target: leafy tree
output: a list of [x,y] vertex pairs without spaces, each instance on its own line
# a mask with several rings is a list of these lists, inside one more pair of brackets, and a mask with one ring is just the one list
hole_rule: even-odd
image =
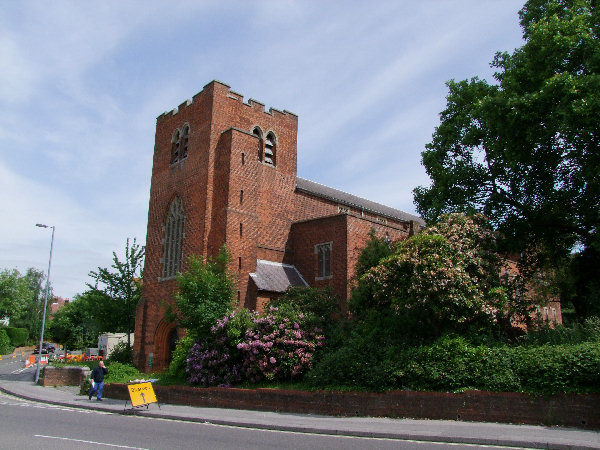
[[75,349],[84,347],[84,342],[83,321],[76,301],[65,304],[60,310],[58,310],[54,315],[48,326],[48,330],[54,341],[65,346],[65,348]]
[[12,319],[17,318],[22,314],[25,307],[26,299],[30,297],[31,293],[26,279],[15,269],[11,270],[5,269],[0,272],[0,318]]
[[[422,161],[432,181],[431,187],[417,187],[414,192],[418,212],[430,223],[436,222],[442,213],[482,211],[501,233],[503,249],[524,252],[540,267],[551,260],[557,266],[566,262],[574,249],[600,251],[598,228],[600,220],[600,97],[600,9],[593,0],[529,0],[519,13],[525,44],[511,53],[497,53],[491,65],[497,69],[495,85],[479,79],[448,82],[447,107],[441,114],[441,122],[422,155]],[[600,278],[600,258],[592,258],[595,279]],[[586,283],[586,279],[574,282]],[[594,299],[598,300],[597,288]]]
[[125,260],[121,262],[114,251],[113,254],[113,264],[111,265],[112,271],[107,268],[98,268],[97,272],[91,271],[89,275],[96,280],[93,285],[88,283],[88,287],[96,294],[102,294],[114,300],[122,306],[119,310],[124,312],[122,316],[125,320],[125,326],[124,330],[117,330],[127,332],[128,336],[128,346],[131,346],[130,335],[134,329],[135,311],[137,304],[141,298],[141,291],[143,263],[145,251],[145,247],[137,244],[135,237],[132,243],[127,239],[125,250]]
[[180,325],[187,329],[188,333],[197,340],[209,339],[211,327],[216,324],[217,320],[231,312],[234,295],[234,278],[227,268],[230,259],[230,255],[226,247],[222,247],[214,260],[193,256],[188,259],[187,271],[177,275],[178,291],[175,295],[175,312],[168,308],[167,315],[177,319]]
[[[10,325],[27,329],[29,336],[33,338],[39,336],[42,320],[41,316],[43,305],[44,286],[46,281],[45,273],[30,267],[23,276],[17,269],[9,270],[3,270],[0,274],[0,317],[6,317],[10,319]],[[48,298],[52,298],[51,286]],[[48,302],[47,311],[51,305]]]

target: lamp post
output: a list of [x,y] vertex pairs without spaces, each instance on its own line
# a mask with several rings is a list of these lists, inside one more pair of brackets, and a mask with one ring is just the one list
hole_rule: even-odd
[[45,324],[46,313],[47,303],[49,292],[49,285],[50,273],[52,257],[55,226],[49,226],[39,223],[35,226],[45,228],[52,228],[52,234],[50,252],[48,268],[47,279],[44,300],[44,304],[42,314],[42,323],[40,335],[40,339],[38,351],[39,351],[38,356],[36,373],[35,378],[35,383],[37,384],[39,380],[41,357],[42,353],[43,339]]

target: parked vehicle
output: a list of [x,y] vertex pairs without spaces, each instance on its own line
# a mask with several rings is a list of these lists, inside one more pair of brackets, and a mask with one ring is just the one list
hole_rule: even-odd
[[[53,344],[44,342],[43,344],[42,342],[42,354],[54,353],[56,349],[54,345]],[[36,347],[33,351],[34,354],[39,354],[39,346],[36,346]]]

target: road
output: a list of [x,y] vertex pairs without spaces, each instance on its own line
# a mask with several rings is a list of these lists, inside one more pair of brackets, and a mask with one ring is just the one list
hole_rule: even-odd
[[[130,449],[329,449],[454,449],[461,446],[448,444],[337,436],[329,436],[251,429],[217,425],[119,415],[84,409],[62,407],[27,401],[0,394],[0,447],[6,449],[39,449],[56,450],[113,448]],[[468,446],[472,449],[493,447],[485,446]]]
[[[75,393],[75,388],[44,388],[32,384],[35,368],[24,369],[21,361],[6,357],[0,364],[0,384],[10,392],[17,392],[16,396],[0,393],[0,449],[73,449],[77,448],[210,449],[338,449],[452,449],[469,447],[475,449],[514,448],[497,444],[529,446],[539,448],[600,448],[600,433],[581,430],[495,424],[365,418],[336,418],[324,416],[273,413],[164,405],[146,414],[142,410],[135,415],[125,414],[121,403],[109,398],[101,405]],[[460,442],[481,442],[475,446]],[[316,430],[312,434],[304,430]]]

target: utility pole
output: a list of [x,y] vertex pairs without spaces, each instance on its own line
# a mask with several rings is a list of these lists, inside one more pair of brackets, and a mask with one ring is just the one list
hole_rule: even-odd
[[42,323],[39,342],[37,366],[35,378],[35,383],[37,384],[39,380],[41,357],[42,353],[43,339],[45,325],[46,311],[49,292],[49,285],[51,265],[53,249],[55,226],[49,226],[39,223],[35,226],[45,228],[52,228],[52,232],[50,252],[48,267],[46,287],[44,299],[44,303],[42,313]]

